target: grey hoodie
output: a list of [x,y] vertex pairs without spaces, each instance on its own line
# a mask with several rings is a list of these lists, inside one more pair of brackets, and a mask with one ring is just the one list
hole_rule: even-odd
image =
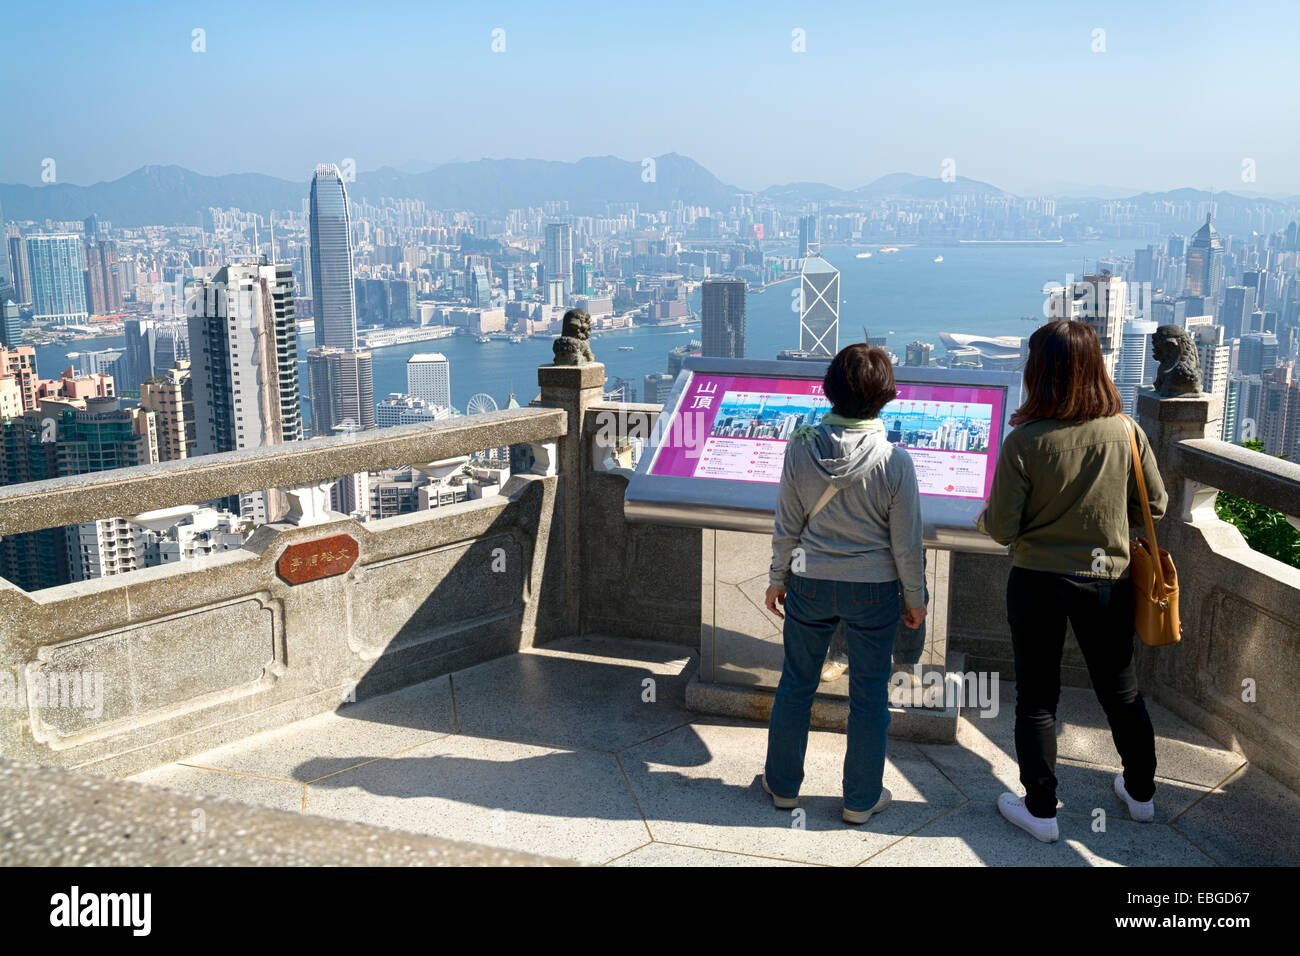
[[[823,424],[791,439],[787,445],[775,517],[769,585],[785,588],[791,568],[802,577],[843,581],[870,582],[901,581],[907,607],[923,606],[923,549],[919,491],[913,464],[907,452],[890,444],[882,431]],[[841,488],[805,528],[806,518],[830,482]]]

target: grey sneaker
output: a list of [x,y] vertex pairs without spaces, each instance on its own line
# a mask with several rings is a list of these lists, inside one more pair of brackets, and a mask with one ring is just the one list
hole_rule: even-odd
[[771,796],[774,806],[779,809],[792,809],[797,807],[798,803],[798,797],[788,798],[775,795],[769,787],[764,773],[761,778],[762,789]]
[[839,679],[848,669],[849,663],[846,655],[840,654],[828,659],[825,663],[821,673],[821,678],[822,682],[829,682]]
[[881,794],[876,804],[871,809],[864,811],[852,811],[846,808],[842,809],[842,819],[846,822],[852,824],[862,824],[867,822],[873,814],[879,813],[888,807],[892,799],[892,794],[890,790],[882,787]]

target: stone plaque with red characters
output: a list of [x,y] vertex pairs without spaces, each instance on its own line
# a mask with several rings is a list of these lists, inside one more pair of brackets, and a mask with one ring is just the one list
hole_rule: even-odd
[[349,535],[337,535],[290,545],[280,557],[277,563],[277,572],[282,579],[294,585],[344,573],[352,567],[358,556],[358,543]]

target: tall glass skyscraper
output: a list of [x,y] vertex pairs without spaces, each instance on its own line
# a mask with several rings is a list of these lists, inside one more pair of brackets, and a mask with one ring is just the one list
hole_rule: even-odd
[[1212,215],[1207,215],[1207,221],[1195,235],[1188,249],[1186,259],[1186,295],[1201,296],[1207,298],[1207,307],[1212,310],[1220,290],[1224,249],[1223,243],[1212,223]]
[[839,271],[815,251],[804,258],[801,272],[800,335],[800,349],[805,352],[829,357],[835,355],[838,351]]
[[33,317],[37,320],[51,320],[67,323],[89,319],[86,301],[84,274],[85,270],[81,237],[71,234],[60,235],[39,235],[26,237],[26,244],[32,281],[33,305]]
[[357,342],[352,253],[346,189],[339,168],[333,164],[317,165],[311,187],[310,204],[311,282],[316,346],[350,350],[356,348]]

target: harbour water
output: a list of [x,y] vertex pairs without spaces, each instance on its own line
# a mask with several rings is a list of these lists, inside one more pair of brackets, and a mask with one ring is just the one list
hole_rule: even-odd
[[[863,326],[901,356],[907,343],[916,339],[932,343],[942,353],[938,332],[961,332],[984,335],[1027,336],[1044,317],[1044,286],[1095,268],[1097,257],[1133,253],[1132,244],[1111,241],[1054,245],[899,246],[899,252],[857,260],[856,252],[876,246],[823,247],[823,256],[841,271],[840,346],[863,340]],[[452,403],[463,411],[471,394],[488,393],[503,407],[512,391],[524,405],[537,395],[536,367],[552,360],[550,339],[525,338],[520,344],[498,339],[480,344],[468,335],[377,349],[373,354],[375,400],[406,390],[405,362],[413,353],[437,351],[450,359]],[[652,327],[602,334],[592,343],[597,358],[605,364],[607,376],[631,379],[640,401],[643,375],[665,370],[668,350],[699,336],[699,323],[693,326]],[[746,298],[746,353],[750,358],[774,358],[779,350],[798,347],[797,282],[778,283]],[[121,337],[84,340],[66,345],[42,346],[37,349],[38,372],[52,378],[69,364],[66,353],[124,346]],[[306,350],[314,344],[312,335],[299,335],[300,373],[306,394]],[[700,307],[698,290],[690,306],[698,313]],[[304,393],[304,419],[311,417]]]

